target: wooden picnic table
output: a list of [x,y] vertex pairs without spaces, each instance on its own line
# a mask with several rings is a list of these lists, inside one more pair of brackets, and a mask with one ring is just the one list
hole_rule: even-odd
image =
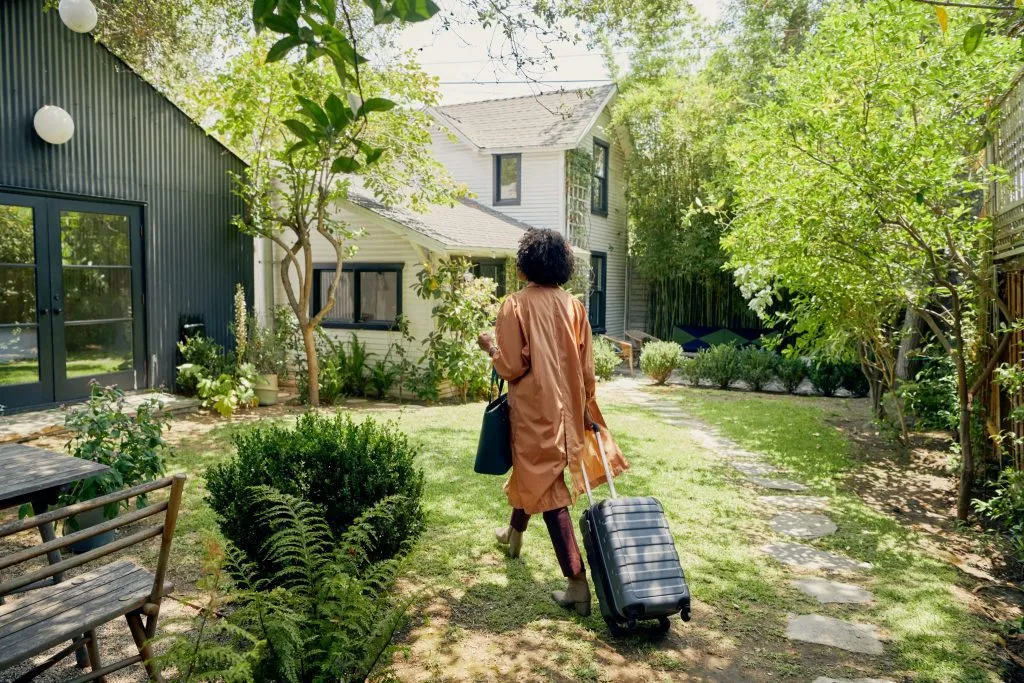
[[[51,505],[55,504],[60,493],[73,483],[109,471],[109,466],[23,444],[2,444],[0,448],[0,510],[28,503],[32,506],[34,514],[42,514]],[[44,543],[55,538],[52,522],[39,526]],[[47,554],[51,564],[59,562],[61,558],[58,550]],[[59,574],[54,582],[60,582]]]
[[[61,492],[75,482],[109,471],[109,466],[24,444],[0,444],[0,510],[29,503],[35,515],[45,513],[48,507],[56,503]],[[38,526],[43,543],[56,539],[53,524],[48,522]],[[48,562],[52,565],[61,562],[61,550],[54,550],[47,553]],[[75,653],[79,666],[83,666],[86,659],[83,649],[79,648]],[[63,578],[62,572],[52,576],[52,584],[60,583]],[[35,584],[25,589],[39,586]]]

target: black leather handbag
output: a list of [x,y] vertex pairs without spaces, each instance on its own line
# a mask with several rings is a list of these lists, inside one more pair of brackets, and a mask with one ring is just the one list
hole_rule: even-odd
[[492,396],[495,380],[498,386],[498,397],[489,403],[485,409],[474,467],[474,471],[481,474],[504,475],[512,468],[511,430],[507,392],[503,393],[505,382],[492,370],[491,389]]

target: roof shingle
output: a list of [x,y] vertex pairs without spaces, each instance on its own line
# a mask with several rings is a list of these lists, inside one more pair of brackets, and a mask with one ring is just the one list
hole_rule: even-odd
[[610,84],[598,87],[563,91],[520,97],[456,104],[438,107],[432,110],[442,123],[459,131],[477,147],[495,149],[570,146],[576,146],[617,86]]
[[418,213],[404,207],[389,207],[378,201],[371,192],[353,183],[348,190],[348,200],[355,204],[443,244],[450,249],[515,251],[524,232],[531,226],[504,215],[471,199],[461,199],[452,206],[432,206],[427,213]]

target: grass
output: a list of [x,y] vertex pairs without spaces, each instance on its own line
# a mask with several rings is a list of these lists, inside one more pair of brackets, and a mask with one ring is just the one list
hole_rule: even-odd
[[[789,586],[791,574],[758,550],[771,536],[753,493],[722,462],[691,441],[688,434],[631,405],[608,401],[604,411],[633,468],[617,482],[620,495],[656,495],[664,504],[695,599],[694,620],[685,626],[676,621],[666,641],[643,636],[612,641],[596,609],[589,619],[572,616],[552,604],[547,594],[564,584],[541,519],[531,522],[521,560],[508,560],[493,541],[492,530],[507,523],[509,509],[502,490],[503,478],[474,475],[472,466],[479,426],[481,405],[429,407],[389,414],[421,447],[428,529],[408,560],[403,587],[422,599],[407,630],[398,640],[394,662],[400,678],[431,675],[436,679],[568,680],[665,679],[682,676],[751,681],[806,681],[822,675],[844,678],[874,677],[923,681],[991,681],[996,674],[984,628],[956,595],[963,587],[955,570],[920,551],[914,534],[862,504],[845,490],[842,476],[856,465],[845,436],[826,422],[849,406],[841,400],[811,399],[672,388],[659,391],[748,447],[760,449],[819,494],[833,497],[831,515],[840,526],[839,533],[816,544],[875,564],[864,580],[878,599],[873,607],[821,606]],[[893,637],[885,656],[876,658],[790,643],[783,635],[788,614],[813,612],[879,624]],[[191,478],[175,543],[175,581],[187,595],[198,576],[204,534],[217,534],[215,516],[205,503],[201,477]],[[247,425],[227,422],[182,440],[169,460],[169,469],[196,475],[231,454],[230,436]],[[578,520],[586,498],[571,513]]]

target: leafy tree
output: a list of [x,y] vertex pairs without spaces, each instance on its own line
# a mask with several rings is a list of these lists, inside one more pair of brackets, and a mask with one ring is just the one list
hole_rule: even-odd
[[806,330],[821,329],[834,339],[845,333],[861,341],[870,340],[885,323],[886,305],[910,306],[924,319],[955,365],[960,403],[959,432],[961,463],[957,517],[967,518],[974,473],[971,431],[973,397],[991,371],[990,348],[997,340],[984,334],[986,301],[996,302],[1007,325],[1010,316],[992,289],[988,262],[990,223],[977,215],[977,203],[991,177],[980,162],[990,98],[1006,89],[1016,68],[1017,45],[993,36],[968,56],[956,36],[973,23],[970,13],[959,13],[947,36],[936,28],[930,8],[876,2],[838,2],[829,7],[803,52],[771,74],[772,96],[737,126],[731,152],[735,165],[736,217],[724,242],[738,279],[762,310],[769,309],[780,288],[799,293],[809,303],[798,310]]
[[[457,190],[429,154],[429,120],[424,112],[410,107],[396,107],[396,101],[435,103],[434,83],[406,58],[374,70],[360,51],[363,39],[373,47],[376,27],[428,18],[438,10],[432,2],[382,4],[374,0],[359,4],[343,0],[259,0],[253,4],[253,23],[264,32],[219,75],[200,88],[196,98],[218,119],[213,126],[251,162],[238,186],[249,212],[235,221],[241,230],[274,243],[282,254],[280,275],[286,299],[297,320],[305,351],[310,405],[319,404],[319,371],[314,333],[324,316],[333,308],[345,257],[351,253],[350,241],[357,231],[337,216],[336,205],[345,198],[354,173],[385,202],[407,201],[417,208],[434,201],[451,201]],[[338,268],[327,282],[314,281],[314,236],[330,245]],[[314,287],[323,291],[319,310],[311,310]]]

